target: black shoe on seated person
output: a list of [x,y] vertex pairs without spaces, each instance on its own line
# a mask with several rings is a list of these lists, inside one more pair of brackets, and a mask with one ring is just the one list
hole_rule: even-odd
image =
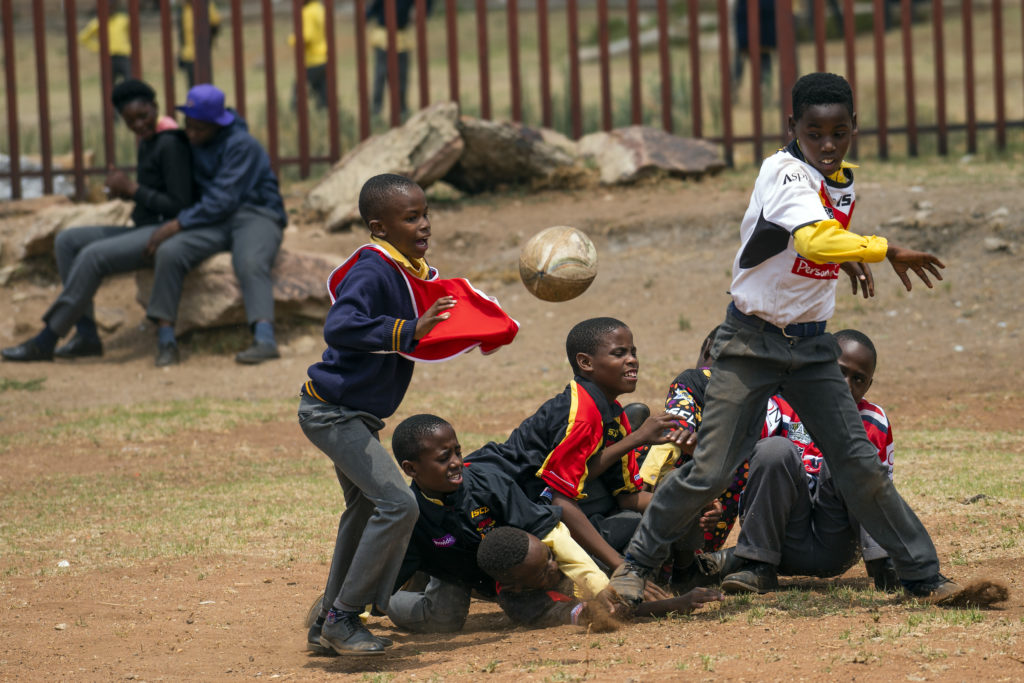
[[751,592],[761,594],[777,590],[779,585],[775,566],[767,563],[752,561],[747,561],[738,570],[726,576],[723,580],[721,586],[722,591],[726,593],[742,593]]
[[0,353],[4,359],[8,361],[21,362],[53,361],[53,350],[45,351],[36,344],[35,339],[30,339],[20,344],[12,347],[4,348]]
[[177,365],[180,361],[180,354],[178,346],[175,342],[168,342],[158,344],[158,351],[155,360],[155,367],[164,367],[173,365]]
[[886,557],[873,560],[866,560],[865,565],[868,575],[873,578],[876,590],[888,592],[893,592],[899,590],[902,586],[891,558]]
[[101,340],[97,337],[84,337],[79,334],[75,334],[69,342],[57,348],[54,352],[54,356],[58,358],[69,359],[88,357],[98,357],[103,355],[103,348]]
[[280,354],[276,344],[264,342],[254,342],[251,346],[237,354],[235,358],[236,362],[243,364],[258,364],[268,360],[280,358]]

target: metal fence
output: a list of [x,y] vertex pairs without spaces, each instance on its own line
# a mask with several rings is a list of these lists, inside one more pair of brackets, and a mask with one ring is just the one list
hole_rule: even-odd
[[[720,143],[729,164],[759,161],[766,147],[785,139],[788,94],[799,71],[828,70],[844,74],[854,88],[861,128],[858,154],[871,142],[878,158],[899,154],[977,153],[981,134],[986,149],[1006,149],[1009,129],[1024,127],[1024,3],[999,0],[803,0],[775,0],[764,15],[765,0],[562,0],[504,1],[414,0],[409,86],[420,109],[440,100],[454,100],[474,115],[560,129],[574,139],[592,130],[642,124]],[[302,0],[223,0],[217,4],[225,23],[213,47],[207,2],[194,2],[196,82],[216,82],[242,117],[251,116],[276,170],[307,178],[313,165],[335,162],[354,143],[402,121],[398,47],[401,39],[395,0],[384,0],[388,111],[377,118],[371,110],[371,48],[366,13],[368,0],[326,1],[327,94],[324,112],[310,108],[303,50]],[[1,0],[7,130],[0,137],[10,161],[0,180],[10,182],[10,197],[20,198],[23,178],[41,179],[43,193],[53,192],[55,176],[71,177],[76,197],[86,196],[88,177],[133,164],[130,143],[120,145],[109,95],[113,86],[107,30],[115,0],[63,1],[61,11],[43,2]],[[178,32],[172,0],[124,0],[130,21],[131,72],[155,85],[169,115],[186,91],[177,68]],[[80,55],[77,29],[93,9],[100,26],[98,55]],[[737,46],[735,28],[746,20],[747,42]],[[103,150],[100,164],[85,152],[91,141]],[[281,94],[294,89],[290,108],[281,103]],[[286,31],[295,35],[294,48],[283,42]],[[70,153],[59,169],[54,160]],[[737,79],[743,60],[750,67]]]

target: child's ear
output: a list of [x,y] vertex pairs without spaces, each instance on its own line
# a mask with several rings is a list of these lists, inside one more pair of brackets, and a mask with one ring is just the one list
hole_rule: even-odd
[[788,131],[791,135],[795,137],[795,133],[796,121],[791,114],[788,118],[788,124],[787,122]]
[[415,479],[417,474],[416,467],[417,462],[410,460],[405,460],[401,462],[401,468],[405,475],[412,479]]
[[851,134],[855,136],[858,132],[857,121],[856,111],[852,115],[852,125]]
[[581,370],[592,371],[593,367],[593,364],[591,355],[580,351],[576,356],[576,361],[577,367]]
[[386,238],[386,230],[382,221],[378,219],[371,219],[368,224],[369,229],[372,236],[382,239]]

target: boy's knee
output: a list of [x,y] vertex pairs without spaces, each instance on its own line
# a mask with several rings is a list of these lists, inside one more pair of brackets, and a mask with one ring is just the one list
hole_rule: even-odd
[[777,468],[790,469],[799,458],[795,445],[788,438],[777,436],[762,439],[756,443],[750,458],[751,470],[757,469],[761,470],[771,468]]

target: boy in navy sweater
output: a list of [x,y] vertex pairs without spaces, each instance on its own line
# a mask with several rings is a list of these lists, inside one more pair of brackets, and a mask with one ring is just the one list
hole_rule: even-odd
[[338,281],[332,278],[334,302],[328,314],[323,332],[327,346],[322,361],[311,366],[301,394],[298,418],[306,437],[332,459],[345,501],[321,612],[310,630],[309,639],[342,654],[379,655],[390,642],[370,634],[358,616],[369,603],[385,610],[418,514],[416,499],[388,451],[379,443],[378,434],[403,399],[413,373],[413,361],[406,357],[435,326],[448,319],[456,300],[450,296],[439,297],[418,318],[405,277],[426,278],[435,275],[424,259],[432,231],[424,191],[414,182],[401,176],[386,174],[373,177],[361,188],[359,210],[371,233],[374,247],[361,250]]

